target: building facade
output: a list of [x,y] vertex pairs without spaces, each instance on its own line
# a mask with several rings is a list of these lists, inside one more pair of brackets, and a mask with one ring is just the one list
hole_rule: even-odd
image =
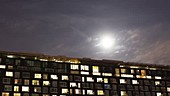
[[170,66],[164,66],[149,64],[141,64],[110,60],[97,60],[76,58],[72,58],[61,56],[49,56],[41,54],[27,53],[8,52],[0,51],[0,92],[1,96],[170,96]]

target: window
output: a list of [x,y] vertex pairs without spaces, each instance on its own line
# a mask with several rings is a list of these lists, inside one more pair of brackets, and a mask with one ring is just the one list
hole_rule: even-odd
[[97,90],[97,95],[104,95],[104,94],[103,90]]
[[21,85],[22,83],[22,79],[14,79],[14,84],[16,84]]
[[9,93],[7,92],[2,92],[2,96],[9,96]]
[[70,82],[70,87],[77,87],[77,84],[73,82],[71,84]]
[[97,82],[103,82],[103,79],[101,78],[97,78]]
[[62,80],[68,80],[68,76],[64,75],[62,75]]
[[57,93],[57,88],[50,88],[50,93]]
[[34,78],[41,78],[41,74],[36,73],[35,75],[34,73]]
[[41,92],[41,87],[34,87],[34,92]]
[[81,70],[89,70],[89,66],[85,65],[81,65]]
[[160,85],[160,81],[155,81],[155,85]]
[[10,65],[9,64],[8,69],[13,69],[13,67],[14,66]]
[[157,96],[162,96],[161,92],[157,92],[156,95]]
[[125,83],[126,83],[125,79],[120,79],[120,84]]
[[108,83],[108,78],[104,78],[104,83]]
[[63,87],[62,92],[62,94],[65,94],[69,92],[68,89],[64,89]]
[[62,82],[59,82],[60,87],[68,87],[68,83],[66,82],[60,81]]
[[51,75],[51,79],[58,79],[57,75]]
[[93,95],[94,94],[93,90],[87,90],[87,94],[89,95]]
[[71,65],[71,69],[78,70],[79,68],[79,66],[77,65]]
[[159,76],[155,76],[155,79],[163,79]]
[[29,80],[25,79],[24,81],[24,85],[29,85]]
[[81,94],[81,90],[79,89],[75,89],[75,94]]
[[42,90],[43,93],[48,93],[48,87],[43,87]]
[[14,91],[17,92],[19,91],[19,86],[14,86]]
[[136,80],[132,80],[132,84],[138,84],[140,83]]
[[2,69],[5,69],[6,67],[6,65],[0,65],[1,70]]
[[126,73],[126,69],[121,68],[121,73]]
[[170,87],[167,87],[167,91],[170,92]]
[[121,91],[121,96],[127,96],[126,91]]
[[99,67],[97,66],[92,66],[93,72],[99,72]]
[[22,86],[22,91],[25,92],[29,92],[29,87],[27,86]]
[[43,74],[43,79],[48,79],[48,74]]
[[94,82],[94,81],[92,77],[87,77],[87,82]]
[[89,72],[81,71],[81,74],[85,75],[89,75]]
[[15,77],[16,78],[20,78],[20,72],[15,72],[14,78]]
[[7,71],[6,74],[6,76],[11,77],[13,77],[13,72],[11,72]]
[[43,81],[43,86],[47,86],[51,84],[50,83],[49,81]]
[[57,81],[52,81],[52,85],[53,87],[57,87]]
[[4,91],[12,91],[12,85],[5,85],[4,87]]
[[21,96],[21,94],[19,93],[14,93],[14,96]]
[[8,78],[3,78],[3,84],[10,84],[10,80],[12,79]]
[[32,85],[40,85],[39,80],[32,80]]
[[[30,78],[30,73],[28,72],[23,72],[22,75],[23,78]],[[40,78],[41,78],[41,77],[40,76]]]

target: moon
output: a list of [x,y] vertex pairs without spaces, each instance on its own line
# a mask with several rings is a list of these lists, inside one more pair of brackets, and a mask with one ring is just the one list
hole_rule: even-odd
[[101,47],[105,49],[109,49],[113,47],[115,43],[115,39],[113,37],[109,36],[102,36],[99,44],[100,44]]

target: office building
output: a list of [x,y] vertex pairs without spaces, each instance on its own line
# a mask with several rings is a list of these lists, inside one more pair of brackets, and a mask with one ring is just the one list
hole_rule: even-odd
[[1,96],[170,96],[170,67],[164,65],[147,64],[143,64],[119,61],[111,60],[96,60],[85,58],[72,58],[61,56],[51,56],[40,54],[30,53],[26,53],[10,52],[0,51],[0,92]]

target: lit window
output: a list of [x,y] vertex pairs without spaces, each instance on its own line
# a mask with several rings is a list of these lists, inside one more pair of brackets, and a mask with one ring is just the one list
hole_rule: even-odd
[[119,68],[115,68],[115,73],[116,77],[119,77],[120,75]]
[[104,78],[104,83],[108,83],[108,78]]
[[6,65],[0,65],[1,70],[2,69],[5,69],[6,67]]
[[121,91],[121,96],[127,96],[126,91]]
[[95,72],[93,72],[93,75],[101,75],[101,73]]
[[81,71],[81,74],[85,75],[89,75],[89,72]]
[[99,67],[97,66],[92,66],[93,72],[99,72]]
[[18,84],[21,85],[22,83],[22,79],[14,79],[14,84]]
[[63,75],[62,78],[62,80],[68,80],[68,76]]
[[160,85],[160,81],[155,81],[155,85]]
[[41,74],[36,74],[38,73],[34,74],[34,78],[41,78]]
[[131,73],[133,74],[134,73],[134,69],[131,69]]
[[62,94],[70,92],[67,90],[69,89],[64,89],[63,87],[62,92]]
[[170,92],[170,87],[167,87],[167,91]]
[[58,79],[57,75],[51,75],[51,79]]
[[29,80],[24,80],[24,85],[29,85]]
[[132,80],[132,84],[139,84],[137,80]]
[[126,83],[125,79],[120,79],[120,84],[125,83]]
[[75,94],[81,94],[81,90],[79,89],[75,89]]
[[22,91],[25,92],[29,92],[29,87],[27,86],[22,86]]
[[97,78],[97,82],[103,82],[103,79],[101,78]]
[[41,92],[41,87],[34,87],[34,92]]
[[97,90],[97,95],[104,95],[104,94],[103,90]]
[[6,74],[6,76],[13,77],[13,72],[11,72],[7,71]]
[[141,74],[142,76],[146,76],[146,70],[141,70]]
[[9,93],[7,92],[2,92],[2,96],[9,96]]
[[155,96],[162,96],[161,92],[157,92],[156,94],[158,94]]
[[46,86],[50,85],[50,82],[48,81],[43,81],[43,85]]
[[159,76],[155,76],[155,79],[163,79]]
[[75,83],[70,83],[70,87],[77,87],[77,84]]
[[93,95],[94,94],[93,90],[87,90],[87,94],[89,95]]
[[87,82],[94,82],[94,81],[92,77],[87,77]]
[[9,64],[8,69],[13,69],[13,67],[14,66],[10,65]]
[[81,65],[81,70],[89,70],[89,66],[85,65]]
[[133,75],[127,74],[121,74],[121,77],[133,78]]
[[126,73],[126,69],[121,68],[121,73]]
[[39,80],[32,80],[32,85],[40,85]]
[[21,96],[21,94],[19,93],[14,93],[14,96]]
[[79,68],[79,66],[77,65],[71,65],[71,69],[78,70]]
[[14,86],[14,91],[17,92],[19,91],[19,86]]
[[103,76],[112,76],[112,73],[102,73]]

